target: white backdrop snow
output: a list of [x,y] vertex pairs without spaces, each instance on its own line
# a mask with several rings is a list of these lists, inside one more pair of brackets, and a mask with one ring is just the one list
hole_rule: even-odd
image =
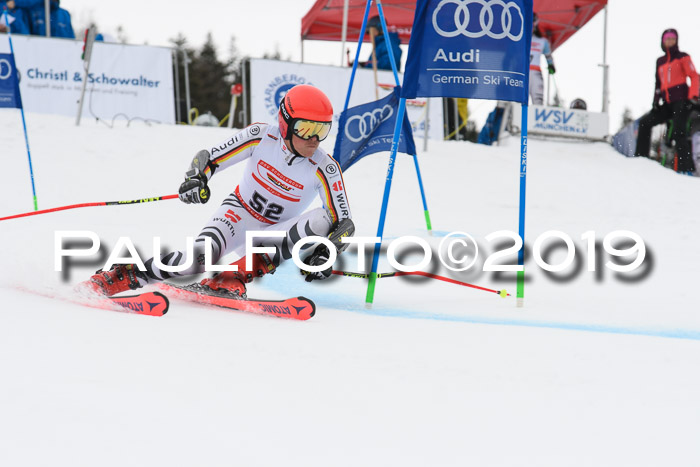
[[[248,287],[250,296],[274,297],[304,295],[316,300],[318,314],[309,322],[293,322],[172,301],[168,315],[158,318],[91,309],[21,292],[16,288],[65,289],[89,276],[100,264],[70,268],[67,282],[54,268],[54,235],[56,230],[93,230],[109,248],[122,236],[130,236],[148,258],[154,235],[173,248],[183,248],[185,237],[195,235],[221,200],[234,188],[243,167],[218,173],[211,183],[214,199],[206,206],[185,205],[175,200],[116,207],[91,207],[0,222],[0,465],[132,466],[408,465],[568,465],[696,465],[700,460],[697,443],[700,432],[700,304],[697,297],[700,179],[678,175],[650,161],[624,158],[604,144],[529,140],[526,244],[548,230],[562,230],[574,239],[582,268],[550,277],[528,261],[525,307],[516,308],[514,299],[432,280],[379,279],[373,308],[364,308],[365,280],[338,277],[323,283],[306,284],[292,263]],[[86,118],[78,129],[71,118],[27,115],[39,209],[78,203],[142,198],[175,193],[194,152],[227,137],[228,129],[117,123],[114,129]],[[398,157],[385,232],[387,240],[404,235],[419,235],[435,246],[451,231],[469,232],[489,252],[485,236],[497,230],[517,231],[519,141],[515,138],[500,147],[431,141],[429,151],[419,155],[435,236],[427,235],[413,161],[405,154]],[[31,187],[19,112],[0,111],[3,175],[0,217],[32,210]],[[344,175],[358,235],[375,235],[389,156],[383,153],[362,160]],[[649,253],[641,274],[618,275],[605,268],[605,253],[596,273],[586,271],[584,232],[595,231],[598,240],[614,230],[630,230],[643,237]],[[514,276],[474,272],[455,274],[440,266],[433,271],[479,285],[515,293]],[[342,262],[346,269],[355,270],[352,252]],[[558,249],[549,261],[562,260],[564,251]],[[379,270],[390,269],[384,258]]]

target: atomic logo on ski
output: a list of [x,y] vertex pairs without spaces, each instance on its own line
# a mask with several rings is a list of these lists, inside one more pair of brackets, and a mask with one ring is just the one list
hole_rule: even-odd
[[109,310],[122,311],[151,316],[162,316],[167,313],[169,306],[169,302],[166,296],[159,292],[147,292],[135,295],[106,297],[85,292],[85,288],[80,286],[85,286],[86,283],[79,284],[73,294],[69,295],[48,291],[21,289],[20,290],[41,295],[46,297],[58,299],[82,305],[89,307]]
[[158,287],[166,292],[174,298],[207,305],[212,305],[235,310],[298,320],[307,320],[315,315],[315,304],[310,300],[304,297],[298,297],[281,300],[260,300],[248,298],[235,297],[228,294],[211,290],[196,283],[184,286],[159,282]]

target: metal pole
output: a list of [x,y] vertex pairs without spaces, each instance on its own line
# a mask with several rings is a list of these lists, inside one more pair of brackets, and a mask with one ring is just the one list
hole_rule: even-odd
[[603,95],[602,112],[607,114],[609,105],[609,77],[608,73],[609,69],[609,66],[607,62],[607,50],[608,12],[608,8],[607,3],[604,9],[604,33],[603,56],[603,65],[602,63],[603,71]]
[[345,45],[347,37],[347,28],[349,5],[349,0],[345,0],[343,10],[343,17],[341,37],[341,43],[342,41],[341,50],[341,58],[340,65],[342,68],[345,64],[344,59],[345,61]]
[[81,93],[78,103],[78,112],[76,118],[76,126],[80,126],[80,123],[86,90],[90,67],[92,50],[96,33],[96,27],[92,24],[88,30],[85,40],[83,61],[84,60],[83,66],[85,71],[82,84]]
[[500,126],[497,134],[496,143],[497,146],[500,146],[501,136],[507,131],[512,134],[513,132],[513,124],[512,124],[514,108],[514,104],[511,102],[500,102],[496,105],[503,105],[503,112]]
[[[370,27],[370,37],[372,45],[372,51],[371,56],[375,87],[375,97],[377,101],[379,98],[378,75],[375,38],[374,29]],[[389,55],[390,57],[394,54],[390,51]]]
[[176,121],[178,124],[181,120],[180,98],[179,79],[179,60],[178,56],[177,49],[174,49],[173,52],[174,59],[175,79],[175,88],[176,110]]
[[89,65],[89,60],[85,68],[85,72],[83,82],[82,84],[80,97],[78,103],[78,112],[76,118],[76,126],[80,125],[81,118],[84,100],[84,98],[86,91],[86,87],[88,79]]
[[301,63],[304,63],[304,41],[305,40],[301,39]]
[[231,101],[229,117],[227,128],[233,128],[233,123],[236,107],[236,103],[238,96],[236,95],[232,95],[231,97]]
[[[548,72],[547,77],[547,92],[546,105],[549,106],[550,106],[551,101],[550,100],[550,89],[551,79],[550,81],[551,76]],[[534,101],[533,104],[534,106]]]
[[189,77],[188,64],[189,60],[186,49],[181,49],[184,57],[183,61],[184,65],[185,85],[186,98],[187,118],[187,123],[191,125],[191,111],[190,113],[191,108],[190,93]]
[[458,129],[459,127],[459,115],[457,98],[452,98],[452,100],[454,104],[454,126],[455,136],[454,134],[455,141],[460,141],[461,139],[460,133]]
[[248,127],[248,101],[250,97],[250,93],[249,89],[247,72],[250,68],[250,63],[249,59],[245,59],[247,60],[241,62],[243,91],[242,96],[242,113],[243,127]]
[[449,98],[445,97],[441,97],[443,119],[442,123],[443,129],[443,140],[448,140],[449,132]]
[[51,37],[51,31],[50,33],[51,28],[50,11],[50,0],[45,0],[44,4],[45,6],[45,29],[46,29],[45,33],[46,37]]

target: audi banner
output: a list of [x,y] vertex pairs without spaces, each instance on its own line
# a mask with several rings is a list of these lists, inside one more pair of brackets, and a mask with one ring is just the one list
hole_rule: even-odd
[[456,97],[514,101],[526,104],[528,99],[529,56],[532,31],[532,0],[422,0],[417,2],[408,53],[402,98],[425,97]]
[[13,54],[8,54],[0,53],[0,108],[22,108],[21,98],[20,98],[18,82],[17,71],[15,64]]
[[[399,101],[400,88],[394,88],[393,92],[380,100],[350,108],[341,113],[339,120],[339,128],[334,149],[334,157],[340,165],[342,170],[345,171],[362,157],[381,151],[390,151],[391,147]],[[416,155],[416,150],[410,122],[405,114],[400,137],[398,151],[411,155]]]

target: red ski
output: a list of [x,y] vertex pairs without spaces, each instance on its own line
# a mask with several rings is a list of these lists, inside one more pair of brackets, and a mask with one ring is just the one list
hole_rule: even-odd
[[46,292],[39,290],[33,290],[24,288],[20,288],[20,290],[51,298],[57,299],[89,307],[152,316],[162,316],[167,313],[169,306],[169,302],[166,296],[159,292],[148,292],[134,295],[106,297],[93,294],[76,293],[72,295]]
[[212,305],[228,309],[299,320],[307,320],[315,315],[315,305],[313,301],[304,297],[299,297],[282,300],[265,300],[246,298],[240,298],[227,293],[219,293],[196,283],[184,286],[165,283],[159,283],[158,287],[165,292],[172,298],[197,303]]
[[[169,302],[166,296],[159,292],[147,292],[137,295],[108,297],[104,299],[97,299],[105,301],[104,305],[109,305],[112,310],[116,307],[121,307],[123,311],[144,315],[153,316],[162,316],[167,313],[169,306]],[[90,306],[96,306],[91,304]]]

